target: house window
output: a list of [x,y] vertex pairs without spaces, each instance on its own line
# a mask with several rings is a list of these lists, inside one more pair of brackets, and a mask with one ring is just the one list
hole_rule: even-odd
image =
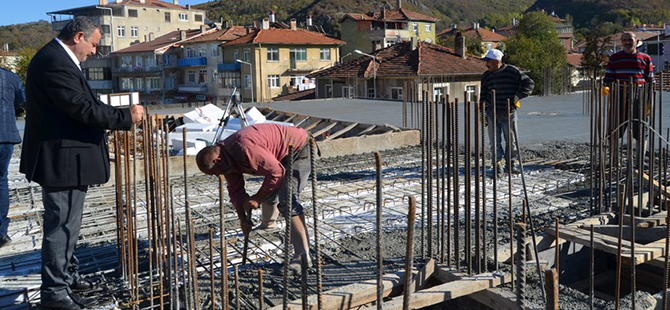
[[157,62],[156,55],[151,55],[146,57],[145,63],[147,67],[148,68],[150,69],[157,66]]
[[435,102],[441,102],[444,96],[449,94],[449,84],[447,83],[437,83],[439,84],[434,84],[433,93],[433,98]]
[[137,18],[138,16],[138,11],[134,9],[129,9],[128,12],[128,16],[131,17]]
[[159,90],[160,88],[160,78],[156,77],[152,77],[154,78],[150,78],[150,82],[151,90]]
[[166,23],[170,23],[171,21],[171,13],[169,12],[165,12],[165,21]]
[[200,70],[199,73],[199,83],[207,83],[207,70]]
[[133,79],[131,78],[121,78],[120,81],[120,86],[121,90],[132,90],[133,88]]
[[135,56],[135,64],[134,66],[135,70],[141,70],[143,67],[143,61],[141,56],[137,56],[136,58]]
[[303,75],[291,75],[290,78],[290,85],[293,87],[297,88],[298,86],[298,85],[302,84],[305,78],[305,76]]
[[297,61],[306,61],[307,59],[306,52],[306,48],[291,48],[290,51],[291,58],[296,60]]
[[123,69],[132,68],[132,57],[130,56],[122,56],[120,59],[120,67]]
[[194,48],[192,47],[186,47],[186,52],[187,58],[195,58],[196,56],[196,52]]
[[210,52],[211,56],[215,57],[219,56],[218,47],[219,46],[215,44],[211,44],[210,47]]
[[425,31],[426,33],[430,33],[432,30],[432,24],[428,23],[426,23],[425,26]]
[[163,58],[164,66],[172,66],[171,55],[164,55]]
[[204,17],[200,14],[195,14],[194,17],[195,21],[198,22],[202,22],[203,18]]
[[186,13],[179,13],[178,16],[179,21],[188,21],[188,14]]
[[199,48],[199,57],[206,57],[207,55],[206,49],[206,45],[200,45]]
[[474,102],[476,101],[476,97],[475,99],[477,93],[476,90],[477,90],[477,86],[475,85],[467,85],[465,90],[466,92],[466,96],[467,96],[466,100],[470,102]]
[[144,84],[144,78],[138,77],[139,78],[135,78],[135,90],[141,91],[145,89]]
[[375,89],[373,88],[368,88],[367,90],[368,94],[368,98],[373,98],[375,97],[374,94]]
[[243,54],[243,60],[247,62],[249,62],[250,56],[249,57],[250,51],[248,48],[245,48]]
[[125,26],[117,26],[117,36],[120,37],[125,37]]
[[414,22],[413,24],[412,22],[412,26],[413,32],[414,32],[418,34],[418,23]]
[[267,48],[267,61],[270,62],[275,62],[279,61],[279,49],[277,48]]
[[245,75],[244,80],[244,85],[246,89],[250,89],[251,87],[251,75]]
[[175,79],[174,77],[167,77],[165,80],[165,88],[168,89],[174,89]]
[[325,85],[325,94],[326,98],[332,98],[333,96],[333,86],[331,85]]
[[138,27],[136,26],[131,26],[131,37],[138,37]]
[[268,84],[270,88],[279,88],[280,86],[280,80],[279,75],[268,75]]
[[402,100],[403,98],[403,89],[400,87],[391,87],[391,98],[397,100]]
[[195,70],[189,70],[188,73],[188,82],[191,84],[195,84],[196,82],[196,74]]
[[342,96],[345,98],[353,98],[353,87],[349,86],[343,86],[342,89]]
[[235,61],[239,59],[239,52],[236,48],[236,50],[234,50],[234,56],[233,54],[234,61]]
[[320,60],[323,61],[330,61],[331,59],[331,52],[330,48],[321,48],[320,51]]
[[385,45],[385,47],[389,47],[396,44],[397,42],[394,40],[386,40]]
[[99,80],[105,80],[105,72],[104,68],[98,67],[96,68],[88,68],[87,71],[87,79],[92,81]]

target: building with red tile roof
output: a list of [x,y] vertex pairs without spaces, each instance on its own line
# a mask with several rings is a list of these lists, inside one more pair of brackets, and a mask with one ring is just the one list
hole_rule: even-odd
[[445,29],[437,34],[437,37],[442,40],[451,39],[459,32],[470,42],[481,42],[484,52],[491,48],[497,48],[498,44],[507,39],[507,37],[490,30],[483,28],[479,27],[479,23],[474,23],[472,27],[464,28],[456,28],[452,27]]
[[434,43],[436,39],[436,33],[435,24],[438,20],[430,16],[420,13],[411,11],[401,7],[401,1],[399,0],[395,9],[388,9],[385,7],[377,11],[366,13],[347,13],[340,19],[341,35],[341,39],[347,43],[342,50],[342,54],[346,55],[357,50],[367,53],[401,42],[408,41],[413,37],[419,40]]
[[[458,98],[462,101],[465,92],[473,96],[478,94],[481,76],[487,69],[485,63],[476,56],[470,55],[463,57],[452,49],[438,45],[424,42],[417,42],[413,40],[409,42],[403,42],[377,51],[369,55],[376,57],[362,56],[351,60],[345,63],[313,73],[307,76],[317,80],[316,98],[347,97],[389,99],[401,100],[410,96],[421,99],[424,89],[435,96],[449,95],[451,99]],[[408,89],[412,89],[411,94],[406,93]]]
[[223,51],[223,63],[219,67],[219,73],[224,79],[219,93],[224,96],[230,95],[234,87],[238,87],[245,102],[253,97],[255,101],[268,101],[280,95],[284,95],[298,91],[303,83],[307,74],[332,66],[340,59],[339,48],[346,43],[321,33],[298,28],[296,20],[291,20],[289,29],[279,28],[271,28],[268,22],[264,21],[260,29],[255,29],[249,33],[225,43],[221,44]]

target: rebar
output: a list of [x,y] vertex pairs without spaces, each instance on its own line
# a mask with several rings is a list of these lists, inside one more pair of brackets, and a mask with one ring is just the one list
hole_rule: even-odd
[[317,294],[318,310],[321,310],[323,307],[322,284],[321,256],[318,229],[318,219],[317,196],[317,177],[316,162],[317,150],[315,138],[310,138],[310,156],[312,191],[313,222],[314,228],[314,240],[316,256],[315,262],[316,264],[316,268]]
[[407,219],[407,231],[405,263],[404,291],[403,294],[403,310],[408,310],[412,291],[410,287],[413,261],[413,248],[414,232],[416,212],[416,198],[413,196],[409,196],[409,202]]
[[[376,277],[377,283],[377,309],[381,310],[383,301],[383,285],[382,281],[383,271],[382,238],[382,195],[383,197],[382,188],[382,165],[381,154],[378,152],[374,152],[376,172],[376,249],[377,271]],[[430,240],[429,242],[429,249],[430,247]]]
[[517,233],[517,250],[515,254],[516,258],[516,274],[517,272],[516,288],[517,308],[521,310],[525,308],[525,279],[526,242],[525,243],[526,231],[526,224],[522,223],[516,223]]

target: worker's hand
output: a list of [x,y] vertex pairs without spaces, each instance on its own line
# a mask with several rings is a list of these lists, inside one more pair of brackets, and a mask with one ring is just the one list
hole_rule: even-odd
[[516,109],[520,109],[520,100],[516,100],[518,101],[515,101],[514,105]]
[[137,123],[143,120],[144,111],[143,106],[139,105],[132,105],[130,106],[130,110],[132,121],[133,123]]
[[242,231],[245,235],[248,235],[252,229],[252,224],[245,219],[244,218],[240,218],[240,223]]
[[243,207],[245,212],[249,213],[253,211],[252,210],[258,209],[260,205],[260,202],[252,197],[251,197],[244,203]]
[[608,96],[609,92],[610,92],[610,88],[606,86],[604,86],[601,90],[602,97],[603,96]]

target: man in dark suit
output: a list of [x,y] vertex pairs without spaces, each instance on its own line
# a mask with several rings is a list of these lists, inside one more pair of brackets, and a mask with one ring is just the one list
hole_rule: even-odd
[[80,63],[95,53],[101,37],[100,27],[86,17],[78,17],[67,23],[57,37],[36,53],[28,67],[26,87],[27,110],[24,140],[21,157],[20,170],[28,180],[39,183],[42,187],[44,211],[44,220],[42,250],[42,270],[41,303],[43,308],[77,309],[89,307],[95,303],[95,299],[78,297],[72,290],[90,288],[90,283],[80,280],[76,270],[77,261],[73,254],[80,231],[85,197],[89,186],[107,182],[110,176],[109,154],[106,129],[130,129],[132,124],[142,120],[143,110],[141,106],[119,109],[107,105],[96,99],[81,70]]

